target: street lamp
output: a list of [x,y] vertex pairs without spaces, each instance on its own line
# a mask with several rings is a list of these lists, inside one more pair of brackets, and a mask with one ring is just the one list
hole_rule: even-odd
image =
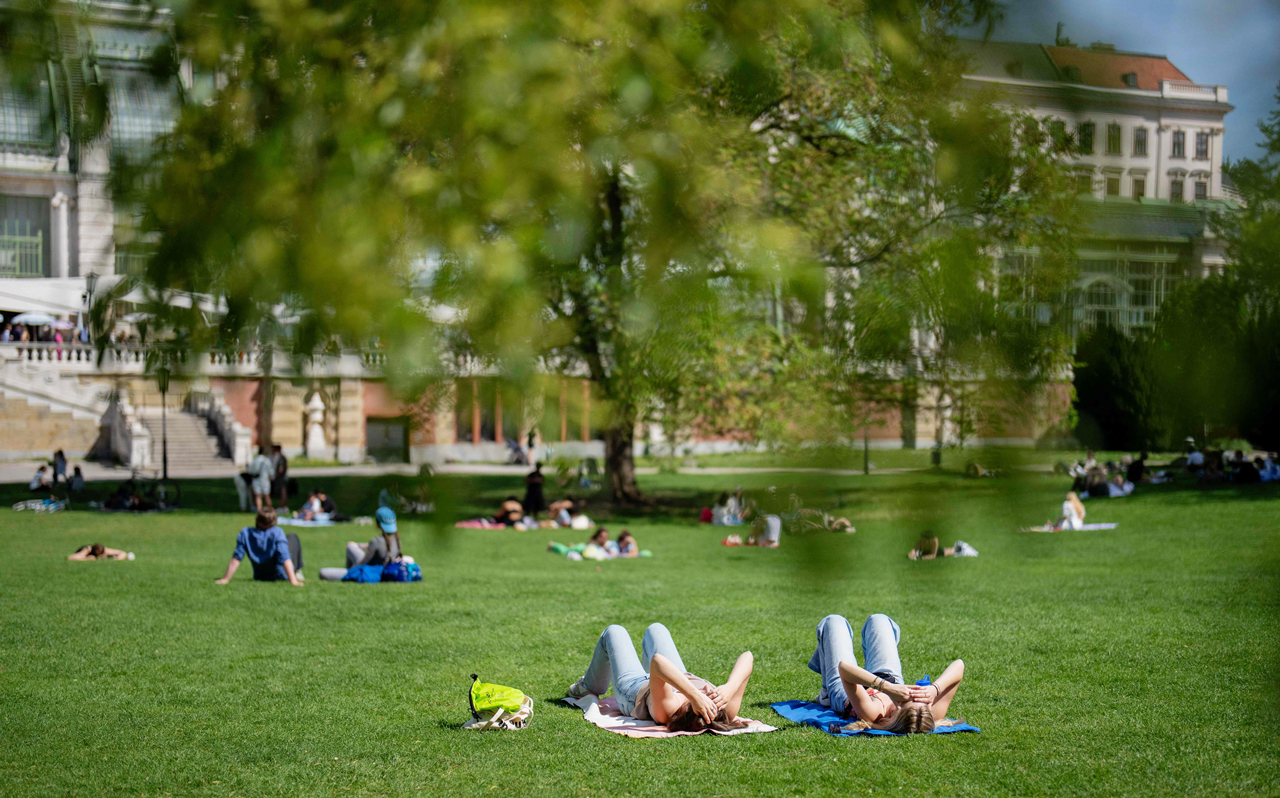
[[167,393],[169,386],[170,371],[166,361],[156,372],[157,382],[161,394],[162,402],[162,477],[166,483],[169,478],[168,472],[167,443]]
[[[85,277],[86,287],[86,316],[91,316],[92,312],[94,294],[98,280],[98,276],[95,272],[91,272]],[[89,325],[82,322],[81,327],[85,330],[89,330]]]

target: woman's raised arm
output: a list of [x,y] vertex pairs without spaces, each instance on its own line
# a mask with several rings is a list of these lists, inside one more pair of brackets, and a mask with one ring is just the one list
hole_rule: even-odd
[[932,702],[932,711],[936,720],[940,721],[945,718],[950,705],[964,676],[964,661],[958,658],[950,664],[931,685],[936,696]]
[[867,693],[865,688],[873,688],[888,695],[895,704],[903,704],[912,698],[908,687],[884,681],[881,677],[866,670],[849,660],[842,660],[839,664],[839,672],[847,694],[858,717],[864,720],[871,721],[883,714],[884,707]]
[[688,699],[695,712],[709,723],[713,721],[718,711],[723,708],[724,702],[721,698],[714,701],[701,691],[695,688],[685,675],[671,661],[661,654],[654,654],[650,664],[650,693],[661,699],[663,693],[661,688],[665,686],[675,690]]

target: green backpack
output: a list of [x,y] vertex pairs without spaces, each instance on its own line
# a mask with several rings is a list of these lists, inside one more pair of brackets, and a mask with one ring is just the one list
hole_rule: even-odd
[[513,730],[523,728],[527,723],[532,714],[532,701],[521,691],[514,688],[488,683],[479,683],[477,674],[471,674],[472,682],[469,693],[469,702],[473,719],[465,728],[483,730],[491,728],[501,728]]

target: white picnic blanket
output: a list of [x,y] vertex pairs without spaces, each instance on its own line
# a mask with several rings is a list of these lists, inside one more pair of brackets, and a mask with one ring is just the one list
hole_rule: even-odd
[[[601,699],[594,695],[588,695],[582,698],[565,697],[563,701],[582,710],[587,721],[605,730],[635,738],[659,738],[696,735],[704,732],[682,731],[674,732],[659,724],[650,720],[642,720],[620,713],[615,697],[609,697]],[[739,716],[738,720],[748,723],[747,727],[724,732],[705,730],[724,736],[776,731],[776,727],[751,719]]]

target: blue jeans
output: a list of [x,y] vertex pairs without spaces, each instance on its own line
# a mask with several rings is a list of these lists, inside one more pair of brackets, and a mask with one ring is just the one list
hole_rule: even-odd
[[[832,708],[842,715],[846,715],[849,702],[838,668],[840,661],[857,662],[854,652],[851,624],[841,615],[827,615],[817,626],[817,646],[808,664],[809,669],[820,674]],[[885,614],[873,614],[867,618],[862,629],[862,645],[864,657],[864,669],[892,683],[903,684],[904,680],[897,647],[900,639],[900,627]]]
[[582,680],[587,689],[597,695],[603,695],[612,683],[620,710],[625,714],[632,715],[637,694],[649,679],[649,667],[654,655],[659,653],[671,661],[682,673],[686,670],[669,632],[664,625],[655,622],[645,630],[642,645],[643,661],[638,657],[628,631],[620,625],[611,625],[604,630],[596,645],[591,662]]

